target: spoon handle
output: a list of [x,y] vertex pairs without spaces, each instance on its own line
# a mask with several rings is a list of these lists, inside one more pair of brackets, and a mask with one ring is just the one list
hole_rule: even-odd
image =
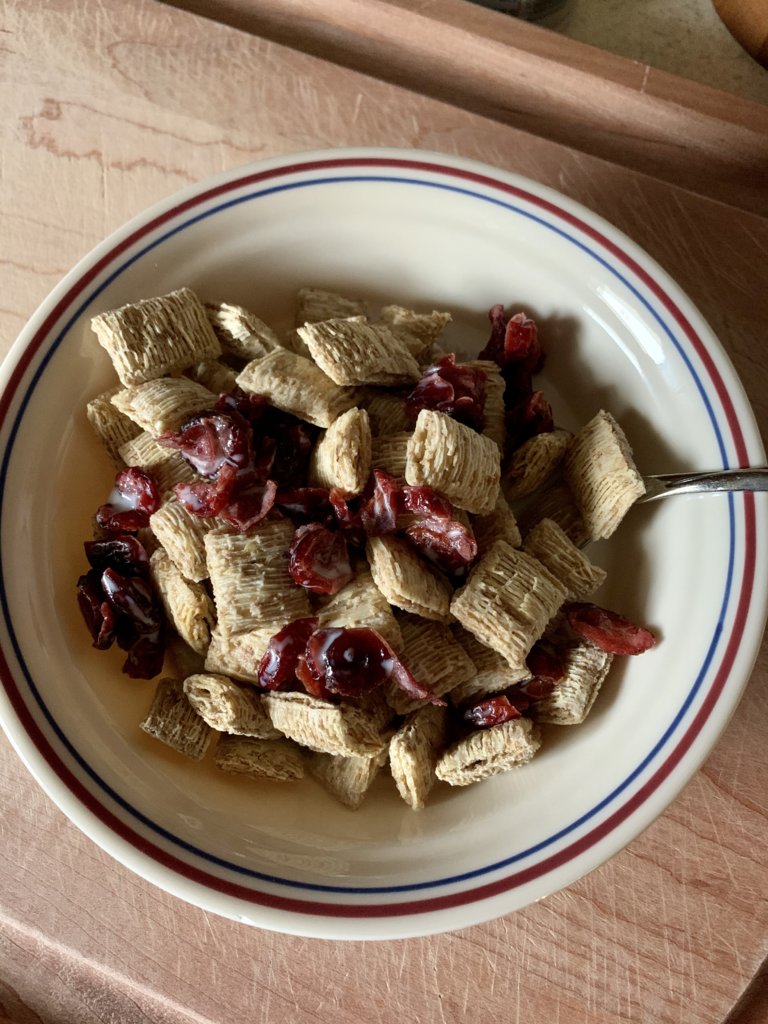
[[768,491],[768,467],[743,469],[731,469],[707,472],[662,474],[643,478],[647,489],[645,495],[638,500],[642,503],[675,494],[700,492],[755,491]]

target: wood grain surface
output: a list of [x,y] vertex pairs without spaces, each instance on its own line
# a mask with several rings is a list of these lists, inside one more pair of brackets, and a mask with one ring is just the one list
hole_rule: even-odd
[[[4,740],[0,743],[0,1022],[282,1022],[324,1024],[486,1021],[598,1024],[621,1021],[667,1024],[747,1024],[768,1019],[761,964],[768,952],[768,805],[768,649],[764,646],[742,704],[705,766],[665,814],[618,857],[565,891],[490,924],[431,938],[384,943],[323,942],[251,930],[184,904],[131,874],[79,833],[42,793]],[[709,319],[741,375],[765,436],[768,432],[768,279],[768,232],[750,162],[722,168],[730,178],[731,204],[669,183],[670,174],[654,177],[505,122],[362,72],[151,0],[4,0],[0,25],[0,175],[0,345],[5,352],[36,305],[81,255],[125,219],[186,183],[250,159],[313,147],[359,144],[401,145],[457,153],[529,175],[587,204],[634,237],[678,280]],[[625,101],[610,83],[617,66],[613,57],[594,113]],[[630,116],[624,128],[630,148],[646,135]],[[330,5],[305,2],[308,20]],[[703,122],[690,114],[689,134],[696,134]]]

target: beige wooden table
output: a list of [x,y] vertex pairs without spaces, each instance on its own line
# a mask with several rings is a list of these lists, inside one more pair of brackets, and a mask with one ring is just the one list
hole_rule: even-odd
[[[0,343],[4,352],[40,299],[95,242],[148,204],[205,175],[260,157],[325,145],[386,144],[455,152],[531,176],[580,200],[630,234],[671,272],[707,316],[741,373],[764,434],[768,431],[768,109],[694,85],[455,0],[198,0],[172,7],[152,0],[6,0],[0,7]],[[768,656],[764,647],[742,705],[704,768],[663,816],[614,860],[562,893],[494,923],[424,940],[350,944],[299,939],[245,928],[184,904],[130,874],[75,830],[33,782],[4,740],[0,741],[0,1022],[317,1022],[587,1022],[633,1021],[738,1024],[768,1020],[768,990],[759,971],[768,950]]]

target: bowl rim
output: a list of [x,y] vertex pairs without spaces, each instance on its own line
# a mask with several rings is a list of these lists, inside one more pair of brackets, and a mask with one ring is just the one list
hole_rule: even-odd
[[[669,275],[628,237],[581,204],[527,178],[468,159],[428,152],[380,147],[315,150],[280,156],[234,168],[185,188],[140,213],[93,248],[44,299],[16,340],[0,369],[0,422],[9,416],[16,391],[32,360],[75,299],[115,258],[157,228],[201,204],[232,191],[275,178],[327,169],[382,168],[446,175],[497,191],[534,197],[543,206],[596,239],[616,257],[627,263],[663,302],[673,298],[671,312],[684,332],[701,340],[699,354],[722,388],[718,392],[732,430],[738,459],[747,462],[747,450],[763,452],[758,430],[742,387],[729,359],[696,308]],[[20,698],[13,673],[2,651],[0,669],[6,692],[0,691],[0,720],[15,749],[40,786],[82,831],[118,860],[149,881],[194,904],[235,919],[286,932],[336,938],[377,938],[427,934],[479,923],[526,904],[509,898],[511,877],[463,892],[397,905],[411,908],[397,913],[391,904],[324,905],[313,901],[272,896],[230,885],[225,892],[211,890],[209,877],[131,833],[90,795],[49,746]],[[557,880],[540,896],[559,890],[609,859],[660,815],[688,782],[713,747],[739,701],[758,650],[768,608],[768,586],[763,578],[757,586],[753,567],[752,579],[745,579],[736,615],[738,641],[729,648],[730,663],[724,662],[708,703],[697,715],[698,728],[654,776],[655,785],[636,794],[598,828],[602,834],[590,845],[579,839],[573,856],[537,873]],[[755,551],[757,528],[754,497],[744,496],[746,543]],[[746,649],[749,663],[740,665],[740,685],[730,687],[728,701],[719,700],[737,653],[744,659]],[[584,868],[581,858],[599,842],[602,853]],[[259,908],[253,918],[242,900]],[[180,862],[187,877],[178,875]],[[664,795],[651,801],[653,792]]]

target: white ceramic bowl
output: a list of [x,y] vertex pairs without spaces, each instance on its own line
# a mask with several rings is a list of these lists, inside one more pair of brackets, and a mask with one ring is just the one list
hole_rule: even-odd
[[138,731],[154,685],[122,677],[120,653],[92,650],[74,599],[92,512],[109,490],[113,473],[85,421],[84,403],[113,382],[111,367],[87,326],[92,313],[189,284],[205,298],[241,302],[278,327],[289,325],[295,288],[312,283],[383,302],[450,309],[456,319],[449,336],[460,349],[478,348],[487,338],[486,310],[498,301],[536,315],[549,356],[542,381],[563,427],[577,427],[603,406],[623,423],[644,472],[764,463],[764,451],[740,384],[712,332],[667,274],[624,236],[583,207],[533,182],[476,163],[434,154],[384,150],[344,150],[284,157],[231,172],[188,189],[141,215],[101,244],[69,274],[32,317],[3,367],[1,548],[3,687],[0,710],[8,736],[34,776],[77,826],[129,868],[181,898],[237,920],[283,931],[338,938],[400,937],[462,927],[512,911],[569,884],[613,855],[662,812],[696,770],[724,727],[749,676],[766,617],[766,503],[762,496],[681,497],[633,510],[615,537],[592,550],[610,574],[599,601],[653,626],[662,642],[640,658],[617,663],[589,720],[580,728],[546,728],[542,750],[528,767],[468,789],[441,789],[424,812],[409,811],[383,777],[357,813],[339,806],[312,780],[284,787],[221,777],[207,764],[187,763]]

